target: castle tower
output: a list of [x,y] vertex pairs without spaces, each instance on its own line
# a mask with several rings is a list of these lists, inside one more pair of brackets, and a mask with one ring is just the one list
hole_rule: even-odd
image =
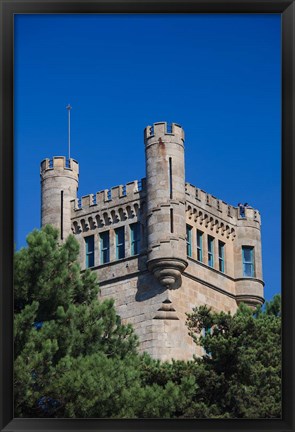
[[148,352],[152,357],[163,360],[187,360],[204,354],[201,347],[196,346],[189,334],[186,324],[187,314],[196,306],[206,305],[216,312],[235,313],[241,301],[253,307],[263,303],[263,290],[261,244],[261,223],[259,211],[247,205],[235,207],[189,183],[185,183],[184,152],[184,132],[180,125],[161,122],[145,128],[144,135],[146,158],[146,178],[84,196],[77,203],[78,164],[74,159],[66,160],[63,156],[44,160],[41,164],[42,206],[42,225],[51,224],[60,230],[62,240],[72,231],[80,246],[79,260],[82,270],[89,268],[96,273],[100,289],[100,299],[113,298],[117,312],[123,323],[131,323],[138,337],[140,352]]
[[60,239],[63,240],[71,233],[71,206],[70,201],[77,198],[79,167],[78,163],[73,159],[69,159],[69,160],[62,156],[57,156],[50,159],[46,159],[41,162],[40,177],[41,175],[41,225],[51,224],[60,230]]
[[184,160],[184,132],[180,125],[173,123],[169,129],[166,122],[160,122],[146,128],[144,134],[146,157],[147,216],[147,241],[148,257],[147,264],[148,268],[165,288],[178,288],[181,284],[181,275],[187,266],[186,253],[186,230],[185,207],[185,183]]

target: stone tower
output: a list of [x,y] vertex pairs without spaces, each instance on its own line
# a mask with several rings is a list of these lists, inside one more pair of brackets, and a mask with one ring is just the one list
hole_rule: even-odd
[[186,324],[187,314],[196,306],[206,305],[216,312],[235,313],[241,301],[252,307],[264,303],[261,246],[261,220],[259,211],[247,205],[233,206],[197,187],[185,181],[184,156],[184,131],[177,123],[158,122],[144,129],[144,143],[146,155],[146,177],[89,194],[77,199],[78,177],[78,163],[71,158],[69,162],[63,156],[44,160],[41,164],[42,200],[42,226],[49,223],[58,228],[63,239],[72,232],[80,246],[79,261],[83,273],[87,268],[96,273],[100,289],[99,298],[113,298],[117,312],[123,323],[131,323],[138,337],[140,352],[148,351],[153,357],[163,360],[178,359],[190,359],[195,355],[203,355],[202,348],[196,345],[188,333]]
[[167,288],[175,288],[181,286],[181,275],[187,266],[186,253],[186,225],[185,196],[184,149],[184,132],[180,125],[173,123],[168,131],[166,122],[160,122],[146,128],[144,134],[146,157],[147,218],[147,236],[148,258],[147,265],[149,269],[163,286]]
[[69,160],[62,156],[57,156],[50,159],[46,159],[41,162],[41,167],[40,171],[41,179],[41,225],[51,224],[59,229],[61,241],[71,233],[71,201],[77,197],[79,170],[78,162],[73,159],[69,159]]

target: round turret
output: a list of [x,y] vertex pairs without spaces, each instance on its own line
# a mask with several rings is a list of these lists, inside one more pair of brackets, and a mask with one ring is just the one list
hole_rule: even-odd
[[164,122],[160,122],[146,128],[144,134],[146,154],[146,176],[147,198],[147,218],[148,268],[164,287],[171,288],[179,287],[181,283],[181,275],[188,263],[182,258],[186,256],[186,233],[185,210],[185,183],[184,160],[184,132],[180,125],[173,123],[170,127]]
[[73,159],[67,159],[62,156],[56,156],[51,159],[46,159],[41,162],[40,177],[41,175],[41,225],[51,224],[52,225],[59,229],[61,241],[71,233],[71,201],[77,198],[77,194],[79,173],[79,164]]
[[244,210],[243,215],[238,217],[236,230],[237,234],[234,244],[235,262],[236,296],[237,302],[238,304],[242,302],[253,308],[264,303],[264,295],[263,291],[264,285],[262,271],[262,264],[260,215],[258,211],[247,206]]

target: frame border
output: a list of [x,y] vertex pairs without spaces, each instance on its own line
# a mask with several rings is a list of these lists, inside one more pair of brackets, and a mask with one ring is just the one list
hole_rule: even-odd
[[[0,0],[1,55],[0,64],[1,81],[0,116],[0,206],[1,210],[0,227],[0,312],[1,319],[0,336],[0,384],[0,430],[4,432],[21,431],[126,431],[155,431],[166,430],[187,432],[196,429],[203,431],[217,430],[221,432],[239,429],[245,431],[295,431],[294,371],[295,355],[294,334],[295,320],[292,313],[295,309],[293,288],[295,269],[293,271],[294,255],[294,225],[293,216],[295,212],[295,165],[293,145],[295,136],[294,76],[295,62],[295,0],[186,0],[182,2],[178,0],[87,0],[32,0]],[[13,254],[14,250],[13,223],[14,206],[13,199],[14,172],[13,167],[13,15],[30,13],[81,13],[85,14],[92,13],[280,13],[282,21],[282,223],[282,322],[283,326],[282,343],[282,419],[211,420],[203,419],[136,419],[132,420],[92,419],[29,419],[13,418]]]

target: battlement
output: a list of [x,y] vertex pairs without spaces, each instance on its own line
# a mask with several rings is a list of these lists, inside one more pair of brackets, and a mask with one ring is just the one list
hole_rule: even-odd
[[144,131],[144,141],[148,140],[148,139],[153,137],[158,138],[156,137],[161,137],[164,135],[181,137],[180,138],[184,141],[185,138],[184,131],[180,125],[175,123],[169,124],[166,123],[168,122],[158,122],[156,123],[155,123],[151,126],[147,126]]
[[237,221],[239,220],[252,221],[258,222],[260,225],[261,220],[259,211],[249,206],[244,207],[234,206],[230,205],[223,201],[218,199],[214,196],[194,186],[189,183],[186,183],[186,196],[190,199],[192,203],[195,203],[205,209],[209,212],[219,215],[225,219],[229,218],[233,219]]
[[71,201],[71,207],[73,211],[85,210],[87,212],[90,208],[91,212],[95,206],[99,208],[110,206],[114,206],[130,201],[135,200],[139,198],[139,193],[145,190],[145,177],[139,181],[137,180],[130,182],[125,185],[120,185],[107,189],[100,191],[95,194],[89,194],[77,199]]
[[41,163],[40,172],[41,175],[50,170],[65,171],[71,171],[78,176],[79,172],[79,165],[77,161],[71,158],[69,159],[64,156],[55,156],[52,158],[48,158],[44,159]]

